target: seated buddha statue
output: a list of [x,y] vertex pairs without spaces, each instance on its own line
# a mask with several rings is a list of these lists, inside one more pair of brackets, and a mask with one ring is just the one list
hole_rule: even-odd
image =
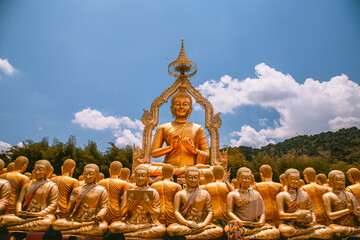
[[[0,179],[0,215],[3,215],[8,205],[9,199],[10,199],[11,187],[10,183],[8,181],[4,179]],[[3,160],[1,158],[0,161],[0,172],[3,172],[3,169],[5,164]]]
[[11,191],[9,200],[7,208],[4,214],[8,214],[15,213],[15,207],[21,190],[30,180],[29,178],[22,174],[26,169],[28,165],[29,161],[26,157],[22,156],[18,156],[20,157],[17,157],[14,163],[14,170],[11,171],[3,174],[0,177],[1,178],[6,180],[10,182],[11,187]]
[[200,170],[195,167],[188,167],[185,173],[186,188],[176,193],[174,201],[174,213],[177,223],[170,224],[167,228],[168,236],[185,236],[186,239],[215,239],[220,238],[223,234],[223,229],[220,227],[212,224],[213,214],[213,208],[211,202],[211,198],[208,192],[199,188]]
[[4,215],[0,217],[4,225],[10,230],[35,231],[44,231],[48,230],[55,219],[55,213],[57,208],[58,196],[58,188],[55,183],[47,179],[47,175],[51,169],[51,164],[46,160],[40,160],[35,163],[34,170],[36,180],[28,183],[22,188],[16,206],[16,213]]
[[262,165],[259,170],[262,182],[256,183],[253,189],[259,192],[262,197],[265,206],[265,210],[266,222],[278,226],[280,222],[279,216],[278,215],[278,211],[276,202],[276,198],[277,194],[283,191],[283,185],[279,183],[275,182],[272,181],[272,178],[273,174],[272,169],[270,165]]
[[300,190],[299,187],[300,174],[298,170],[294,169],[288,169],[285,173],[285,177],[287,186],[286,191],[280,192],[276,197],[279,214],[279,218],[283,220],[283,223],[279,225],[278,229],[279,229],[283,238],[298,239],[308,239],[312,238],[325,239],[332,239],[333,233],[331,229],[323,225],[317,224],[310,197],[307,192]]
[[[227,199],[227,212],[229,219],[240,223],[244,228],[245,239],[277,239],[280,237],[280,233],[278,229],[271,225],[266,224],[265,213],[265,206],[263,202],[262,198],[259,192],[250,188],[252,180],[252,173],[250,169],[245,167],[241,167],[237,172],[237,179],[240,184],[240,188],[228,194]],[[225,228],[225,232],[229,235],[233,234],[232,233],[228,224]]]
[[357,200],[358,203],[360,203],[360,170],[356,168],[350,168],[347,172],[348,178],[351,184],[353,184],[347,187],[346,186],[346,191],[350,192],[354,195]]
[[[193,166],[198,165],[199,168],[203,167],[209,161],[209,146],[204,128],[198,124],[187,121],[192,111],[192,98],[186,91],[184,87],[180,87],[179,91],[174,94],[171,99],[171,105],[170,109],[173,117],[175,117],[174,121],[160,125],[157,129],[152,142],[151,155],[154,159],[165,155],[164,162],[170,164],[175,168],[174,175],[183,177],[187,166]],[[151,176],[161,176],[161,166],[152,164],[150,167],[150,172]],[[163,142],[167,143],[165,147],[163,147]]]
[[174,214],[174,205],[173,207],[174,202],[175,194],[181,190],[182,190],[182,187],[178,184],[172,181],[173,171],[174,173],[174,168],[169,164],[164,164],[162,168],[162,180],[154,183],[150,186],[153,188],[158,191],[160,197],[161,207],[160,222],[165,223],[166,226],[170,224],[175,223],[176,221]]
[[68,160],[65,160],[62,167],[61,166],[62,175],[55,177],[51,178],[50,180],[56,183],[58,187],[59,191],[59,197],[57,213],[56,212],[57,217],[62,218],[66,217],[70,214],[68,211],[68,207],[70,196],[73,190],[77,187],[78,187],[78,183],[77,179],[73,178],[72,177],[73,173],[75,169],[76,165],[75,161],[71,159],[66,159]]
[[352,237],[359,238],[360,236],[360,226],[359,222],[360,212],[359,206],[354,195],[350,192],[345,191],[345,176],[343,172],[338,170],[333,170],[328,174],[329,184],[332,189],[332,191],[324,194],[323,197],[324,208],[327,215],[332,222],[329,226],[334,232],[337,237],[342,238]]
[[123,195],[128,188],[128,183],[120,179],[119,180],[119,175],[122,169],[122,164],[118,161],[114,161],[110,163],[109,174],[110,177],[102,180],[98,183],[101,186],[105,187],[108,193],[108,213],[106,216],[105,220],[110,223],[119,220],[120,216],[120,211],[121,199]]
[[104,235],[108,228],[108,223],[104,220],[108,210],[108,195],[106,189],[102,186],[97,185],[95,181],[99,173],[99,167],[95,164],[88,164],[84,167],[83,174],[85,184],[74,189],[71,193],[68,208],[68,212],[71,214],[66,218],[61,218],[54,221],[52,228],[56,231],[60,231],[66,235],[81,235],[100,236]]
[[329,188],[316,184],[316,172],[313,168],[309,167],[304,169],[303,174],[304,178],[307,183],[307,184],[301,187],[300,189],[307,192],[311,199],[312,204],[316,217],[316,222],[323,225],[328,225],[328,219],[326,213],[325,214],[322,198],[323,194],[324,194],[329,191]]
[[114,234],[123,234],[127,237],[148,238],[160,238],[164,236],[166,229],[164,225],[159,222],[159,218],[161,211],[161,205],[158,192],[154,189],[148,186],[149,176],[149,168],[140,164],[135,170],[134,175],[135,173],[136,186],[134,189],[130,189],[125,192],[121,205],[120,214],[123,220],[113,222],[109,227],[109,231]]

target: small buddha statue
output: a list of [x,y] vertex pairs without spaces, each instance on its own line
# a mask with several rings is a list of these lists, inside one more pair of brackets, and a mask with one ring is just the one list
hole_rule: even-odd
[[[183,177],[187,166],[192,166],[200,164],[207,164],[209,157],[209,148],[205,131],[202,126],[188,121],[187,119],[189,118],[192,111],[192,98],[186,91],[184,87],[180,87],[179,91],[174,94],[171,99],[171,105],[170,109],[173,117],[175,117],[174,121],[160,125],[157,129],[152,142],[151,157],[157,158],[165,155],[164,163],[171,164],[175,169],[174,175]],[[159,166],[150,166],[150,172],[159,171]],[[163,147],[163,142],[167,143],[165,147]]]
[[[3,215],[8,205],[9,200],[11,192],[11,186],[9,182],[8,181],[4,179],[0,179],[0,215]],[[0,172],[3,172],[3,169],[5,164],[3,160],[1,158],[0,161]]]
[[159,222],[159,218],[161,211],[161,206],[159,194],[156,190],[148,186],[148,183],[150,175],[148,167],[141,165],[139,165],[135,170],[136,189],[130,189],[124,194],[121,206],[120,215],[122,217],[122,221],[113,222],[109,227],[109,231],[114,234],[124,233],[125,237],[150,238],[160,238],[164,236],[167,228]]
[[287,186],[286,191],[278,193],[276,200],[279,212],[279,218],[283,220],[283,223],[279,225],[278,229],[281,231],[281,237],[295,239],[308,239],[313,238],[328,239],[332,239],[333,233],[331,229],[323,225],[316,224],[316,218],[313,209],[310,196],[306,192],[299,189],[300,174],[298,170],[294,169],[288,169],[285,173],[285,177]]
[[119,220],[120,216],[120,213],[121,199],[123,195],[128,188],[128,183],[120,179],[119,178],[120,171],[122,170],[122,166],[121,162],[117,161],[113,161],[110,165],[109,172],[109,176],[111,177],[101,180],[98,184],[106,188],[106,189],[108,193],[108,213],[106,216],[105,220],[110,223]]
[[198,168],[194,167],[188,167],[185,173],[186,188],[176,193],[174,201],[174,214],[177,222],[168,226],[167,231],[170,236],[184,236],[188,239],[215,239],[220,238],[223,234],[223,229],[220,227],[212,224],[213,214],[213,207],[212,207],[210,194],[205,190],[200,189],[199,186],[200,172]]
[[336,236],[340,238],[353,237],[360,238],[360,227],[358,219],[360,216],[360,211],[359,206],[354,195],[350,192],[345,191],[345,176],[343,172],[338,170],[333,170],[328,174],[329,184],[332,189],[332,191],[324,194],[323,197],[324,208],[327,215],[332,222],[329,226],[333,231]]
[[276,199],[277,194],[283,191],[283,185],[279,183],[275,182],[272,181],[272,178],[273,174],[272,169],[270,165],[262,165],[259,170],[262,182],[257,183],[254,187],[253,189],[259,192],[262,197],[265,206],[265,210],[266,222],[278,226],[280,222],[280,219],[279,219],[277,206]]
[[328,179],[327,181],[327,176],[325,174],[321,173],[320,173],[316,175],[316,183],[319,185],[324,186],[329,188]]
[[[40,160],[35,163],[34,169],[36,181],[27,183],[21,190],[16,206],[16,214],[7,214],[0,217],[3,223],[9,230],[36,231],[44,231],[48,230],[55,219],[55,213],[57,208],[58,196],[58,188],[55,183],[47,179],[48,174],[51,169],[51,164],[46,160]],[[15,172],[16,170],[16,160],[15,162]]]
[[[216,220],[216,218],[222,218],[223,220],[227,220],[228,218],[227,211],[226,213],[227,196],[230,192],[234,190],[232,186],[228,183],[225,183],[223,179],[224,179],[225,172],[224,168],[220,165],[218,165],[213,167],[212,171],[209,175],[211,176],[211,181],[207,181],[207,185],[200,186],[200,188],[205,190],[208,191],[211,197],[214,215],[213,220]],[[208,173],[206,172],[204,175],[206,179],[206,177]],[[215,179],[215,181],[212,180]]]
[[6,208],[5,214],[8,214],[15,213],[15,207],[21,190],[30,180],[29,178],[22,174],[26,169],[28,165],[29,160],[25,157],[24,156],[20,156],[18,157],[17,157],[14,163],[14,170],[10,172],[5,173],[0,176],[0,178],[7,180],[10,183],[11,187],[11,191],[7,209]]
[[66,235],[78,235],[101,236],[105,234],[108,228],[108,223],[104,220],[108,211],[108,195],[106,189],[102,186],[97,185],[95,181],[99,173],[99,167],[95,164],[88,164],[84,167],[83,174],[85,184],[74,189],[71,194],[68,207],[68,211],[70,214],[68,218],[57,219],[52,226],[55,231],[60,231]]
[[151,185],[151,187],[158,191],[160,197],[161,207],[160,222],[165,224],[166,226],[170,224],[175,223],[176,221],[174,214],[174,208],[173,206],[175,194],[181,190],[182,190],[182,187],[178,184],[172,181],[172,180],[174,169],[170,164],[164,164],[162,168],[162,181],[160,181],[156,182]]
[[131,173],[129,168],[122,168],[120,174],[120,179],[128,183],[129,187],[128,185],[128,189],[132,189],[136,187],[136,185],[132,183],[129,182],[130,174]]
[[[227,199],[227,213],[230,220],[236,221],[241,223],[245,230],[245,239],[279,239],[280,233],[278,229],[271,225],[266,224],[265,211],[265,206],[263,202],[262,198],[259,192],[250,188],[252,180],[252,173],[250,169],[245,167],[241,167],[237,172],[237,179],[240,184],[240,188],[228,194]],[[230,235],[229,224],[225,228],[225,232]]]
[[360,170],[356,168],[350,168],[347,172],[347,174],[349,181],[352,185],[346,187],[346,191],[350,192],[354,195],[357,200],[358,204],[360,201]]
[[316,184],[316,172],[313,168],[309,167],[305,168],[303,172],[304,178],[307,183],[307,185],[302,186],[300,189],[306,192],[307,192],[311,199],[312,204],[316,217],[316,222],[323,225],[328,225],[328,219],[324,210],[322,199],[323,194],[324,194],[329,191],[329,188]]
[[70,196],[73,190],[79,185],[77,179],[73,178],[72,178],[76,165],[75,161],[71,159],[66,159],[61,167],[62,175],[55,177],[51,178],[50,180],[56,183],[58,187],[59,191],[59,197],[57,213],[56,213],[59,218],[63,218],[68,216],[70,214],[68,211],[68,206],[70,198]]

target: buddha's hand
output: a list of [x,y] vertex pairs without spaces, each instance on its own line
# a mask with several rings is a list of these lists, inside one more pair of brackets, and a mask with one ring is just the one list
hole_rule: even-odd
[[300,210],[295,213],[297,213],[297,217],[300,218],[305,218],[309,213],[309,211],[307,210]]
[[199,225],[193,221],[189,221],[188,226],[191,228],[198,229],[199,227]]
[[173,135],[171,139],[171,143],[170,148],[173,150],[177,148],[180,144],[180,136],[178,135]]
[[191,153],[195,155],[199,154],[198,153],[197,149],[196,149],[194,144],[191,138],[189,137],[185,137],[182,141],[182,143],[187,150]]

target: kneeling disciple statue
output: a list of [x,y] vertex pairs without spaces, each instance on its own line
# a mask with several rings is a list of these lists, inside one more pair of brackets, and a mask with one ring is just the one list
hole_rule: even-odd
[[[266,224],[265,213],[265,208],[262,197],[259,192],[249,188],[251,184],[252,180],[252,173],[250,169],[245,167],[241,167],[237,172],[237,179],[240,184],[240,189],[230,192],[227,197],[227,213],[230,219],[238,222],[244,227],[245,231],[245,239],[279,239],[280,233],[278,229],[271,225]],[[225,231],[230,236],[229,224],[225,227]]]
[[283,224],[280,224],[278,228],[280,231],[282,237],[290,239],[308,239],[312,238],[323,239],[332,239],[333,233],[331,229],[323,225],[317,224],[310,197],[308,193],[299,189],[300,174],[298,170],[294,169],[288,169],[285,173],[285,177],[287,186],[285,191],[278,194],[276,199],[279,212],[279,218],[283,220]]
[[56,231],[60,231],[64,234],[73,235],[84,235],[101,236],[107,231],[108,225],[104,219],[108,210],[108,196],[105,188],[96,184],[95,181],[99,173],[99,169],[97,165],[93,164],[87,164],[84,168],[83,174],[85,182],[85,185],[77,187],[72,191],[69,202],[69,210],[70,214],[68,218],[63,218],[56,220],[53,224],[53,229]]
[[160,200],[158,192],[154,189],[148,186],[148,182],[150,174],[148,167],[140,165],[141,166],[136,167],[135,172],[136,185],[135,189],[130,189],[125,192],[122,202],[120,212],[120,216],[123,217],[122,221],[113,222],[109,227],[109,232],[116,234],[123,233],[127,237],[154,238],[162,238],[166,231],[166,227],[159,222],[160,210]]
[[174,214],[178,223],[175,223],[168,226],[167,231],[170,236],[184,236],[188,239],[216,239],[221,237],[223,233],[223,229],[220,227],[212,224],[213,210],[211,202],[211,198],[208,192],[199,188],[200,170],[195,167],[188,167],[185,173],[185,177],[187,188],[176,193],[174,201]]
[[55,219],[55,213],[57,208],[58,194],[58,188],[56,184],[46,178],[50,170],[51,172],[51,164],[46,160],[40,160],[35,163],[34,171],[36,180],[25,185],[21,191],[16,206],[16,214],[3,215],[1,219],[4,225],[10,230],[37,231],[44,231],[48,230]]
[[360,209],[355,197],[352,193],[345,191],[345,176],[343,172],[338,170],[332,170],[328,176],[330,188],[331,186],[333,191],[323,194],[323,200],[325,211],[329,218],[333,221],[329,226],[334,232],[337,237],[345,238],[346,237],[360,237],[360,225],[358,219],[360,216]]

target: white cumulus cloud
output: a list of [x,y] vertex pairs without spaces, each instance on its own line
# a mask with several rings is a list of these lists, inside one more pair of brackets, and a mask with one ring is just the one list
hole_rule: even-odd
[[1,59],[0,57],[0,70],[5,73],[5,74],[10,75],[14,74],[16,70],[15,69],[8,61],[7,59]]
[[115,144],[119,147],[125,147],[126,145],[130,145],[131,147],[134,143],[137,146],[142,146],[141,137],[137,131],[135,134],[131,131],[132,130],[126,129],[122,130],[119,130],[113,135],[117,137]]
[[[279,113],[280,118],[275,120],[275,127],[269,127],[261,129],[256,132],[267,139],[267,141],[262,141],[264,145],[271,139],[282,139],[292,137],[301,134],[314,134],[330,130],[335,131],[341,128],[355,126],[360,127],[360,86],[351,80],[344,74],[340,76],[336,76],[327,81],[322,82],[309,78],[302,84],[297,83],[291,75],[279,72],[263,63],[255,66],[256,78],[247,78],[241,81],[234,79],[227,75],[223,76],[219,81],[212,80],[206,82],[197,88],[213,103],[215,110],[224,113],[235,113],[238,107],[248,105],[257,105],[267,108],[273,108]],[[241,139],[232,141],[232,145],[246,143],[250,146],[260,146],[255,142],[251,145],[251,141],[245,140],[241,141],[251,129],[244,125],[238,135]],[[265,122],[260,122],[261,127],[265,127]]]
[[240,138],[239,140],[231,139],[230,141],[230,145],[233,146],[238,146],[242,145],[245,146],[249,146],[257,148],[267,145],[270,143],[275,143],[275,141],[270,139],[269,141],[264,135],[263,135],[258,132],[253,128],[249,126],[245,125],[241,127],[241,131],[239,132],[233,132],[232,135],[235,136],[239,136]]
[[0,142],[0,152],[9,150],[12,146],[9,144],[5,142],[1,141]]

